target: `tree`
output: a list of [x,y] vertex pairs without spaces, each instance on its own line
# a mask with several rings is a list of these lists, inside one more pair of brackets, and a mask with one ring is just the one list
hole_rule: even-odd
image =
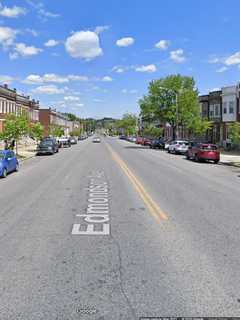
[[123,134],[130,135],[136,134],[137,120],[137,119],[136,115],[128,113],[124,114],[121,120],[117,121],[116,125],[118,126],[116,127],[125,133]]
[[151,138],[157,138],[161,137],[163,132],[163,128],[159,128],[152,125],[150,125],[146,126],[143,130],[143,135],[148,137]]
[[4,130],[2,134],[1,135],[1,139],[7,140],[8,142],[14,140],[16,144],[16,154],[18,154],[18,143],[21,138],[28,133],[29,127],[29,123],[27,115],[25,114],[18,116],[14,114],[8,114],[6,118],[4,125]]
[[238,122],[234,123],[229,126],[230,132],[229,136],[230,136],[231,141],[235,144],[240,144],[240,123],[236,123]]
[[54,136],[55,137],[60,137],[64,135],[64,129],[60,126],[55,124],[51,124],[49,128],[50,135]]
[[73,136],[71,137],[76,136],[80,136],[81,134],[81,129],[74,129],[71,133],[70,131],[70,136]]
[[[172,75],[156,80],[150,82],[148,89],[148,95],[139,100],[139,103],[143,120],[149,121],[158,120],[161,124],[169,123],[173,129],[173,137],[174,139],[177,126],[181,126],[188,129],[192,128],[194,123],[200,124],[202,120],[200,114],[199,109],[198,92],[195,86],[195,80],[191,77],[183,76],[179,75]],[[206,127],[206,123],[205,122],[200,126],[202,129]]]
[[30,124],[29,131],[30,136],[31,136],[38,142],[43,138],[44,132],[44,127],[40,124],[42,123],[38,122],[36,123]]

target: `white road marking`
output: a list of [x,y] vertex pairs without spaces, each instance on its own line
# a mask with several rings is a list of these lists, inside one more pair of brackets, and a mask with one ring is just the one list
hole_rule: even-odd
[[109,188],[104,176],[104,172],[100,171],[90,176],[90,184],[87,190],[89,191],[88,200],[88,205],[86,210],[86,214],[77,214],[75,218],[81,219],[82,222],[73,224],[71,235],[110,235],[109,210],[109,204],[108,195]]

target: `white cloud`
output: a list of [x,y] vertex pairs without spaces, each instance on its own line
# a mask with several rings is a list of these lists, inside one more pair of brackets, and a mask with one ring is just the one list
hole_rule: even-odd
[[112,78],[108,76],[104,76],[102,79],[103,82],[111,82],[114,80]]
[[14,52],[14,53],[9,56],[12,58],[16,58],[20,56],[24,57],[28,57],[31,56],[36,55],[43,51],[43,50],[34,46],[26,46],[26,44],[22,43],[18,43],[15,45]]
[[28,84],[34,84],[53,83],[67,83],[70,81],[88,81],[88,77],[84,76],[76,75],[70,75],[62,76],[52,73],[48,73],[50,74],[45,74],[41,76],[36,74],[31,74],[26,77],[22,82]]
[[170,59],[174,61],[176,63],[181,63],[185,62],[186,58],[185,58],[183,49],[177,49],[179,50],[171,51],[170,54]]
[[43,8],[41,8],[38,12],[38,14],[42,17],[46,19],[47,18],[56,18],[60,17],[60,14],[53,13],[48,11]]
[[136,67],[135,66],[135,71],[139,72],[143,72],[152,73],[157,71],[157,69],[155,65],[153,64],[149,64],[151,65],[144,65]]
[[93,101],[99,103],[104,101],[100,99],[93,99]]
[[9,46],[13,45],[15,38],[18,32],[18,31],[8,27],[1,27],[0,25],[0,45],[1,45],[5,48],[9,47]]
[[112,72],[113,71],[117,73],[122,73],[124,72],[129,68],[120,66],[115,66],[112,68]]
[[35,30],[30,28],[26,28],[25,31],[31,34],[32,36],[37,37],[39,33]]
[[127,47],[133,45],[135,41],[135,39],[131,37],[124,37],[126,38],[122,38],[116,41],[116,45],[120,47]]
[[155,47],[162,50],[167,50],[170,45],[170,41],[168,40],[160,40],[159,42],[155,44]]
[[229,69],[225,66],[222,67],[216,70],[217,73],[222,73],[228,70]]
[[38,94],[44,94],[49,95],[58,94],[62,94],[66,91],[65,90],[54,85],[50,85],[46,86],[40,86],[32,90],[33,93]]
[[26,9],[22,7],[14,6],[10,8],[11,7],[5,7],[7,6],[2,7],[0,3],[0,16],[11,18],[16,18],[20,16],[20,15],[24,15],[28,12],[27,11]]
[[213,64],[219,63],[220,61],[220,59],[216,57],[213,57],[209,59],[208,62],[208,63]]
[[83,59],[90,60],[102,55],[103,53],[102,49],[100,46],[99,36],[94,32],[90,31],[78,31],[69,36],[66,41],[65,44],[66,51],[74,58],[78,58]]
[[104,26],[97,26],[94,31],[96,34],[99,34],[109,29],[110,27],[106,25]]
[[53,39],[51,39],[49,40],[43,44],[47,47],[54,47],[58,45],[59,43],[60,42]]
[[75,102],[80,100],[80,98],[75,96],[65,96],[64,99],[66,101],[74,102],[75,100]]
[[224,63],[228,66],[233,65],[240,64],[240,51],[239,51],[225,59]]
[[75,75],[68,75],[68,79],[71,81],[80,81],[85,82],[89,80],[87,76]]
[[16,79],[12,77],[7,75],[0,75],[0,83],[5,84],[10,84]]

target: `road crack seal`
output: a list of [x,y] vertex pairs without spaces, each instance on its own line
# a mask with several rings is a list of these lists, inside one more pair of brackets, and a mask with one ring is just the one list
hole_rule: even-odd
[[119,244],[117,240],[111,235],[110,237],[111,237],[113,241],[117,248],[118,258],[119,262],[118,273],[119,271],[120,288],[121,292],[125,299],[129,308],[131,311],[133,318],[137,320],[138,318],[136,314],[135,310],[132,305],[125,291],[123,284],[123,279],[122,266],[122,262],[121,249]]

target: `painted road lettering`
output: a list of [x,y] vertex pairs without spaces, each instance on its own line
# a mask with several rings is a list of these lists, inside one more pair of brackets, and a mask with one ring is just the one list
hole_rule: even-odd
[[109,188],[107,183],[105,180],[104,172],[100,171],[95,173],[90,177],[90,181],[88,189],[88,203],[87,208],[85,214],[77,214],[76,217],[82,222],[73,224],[72,235],[110,235],[109,202]]

